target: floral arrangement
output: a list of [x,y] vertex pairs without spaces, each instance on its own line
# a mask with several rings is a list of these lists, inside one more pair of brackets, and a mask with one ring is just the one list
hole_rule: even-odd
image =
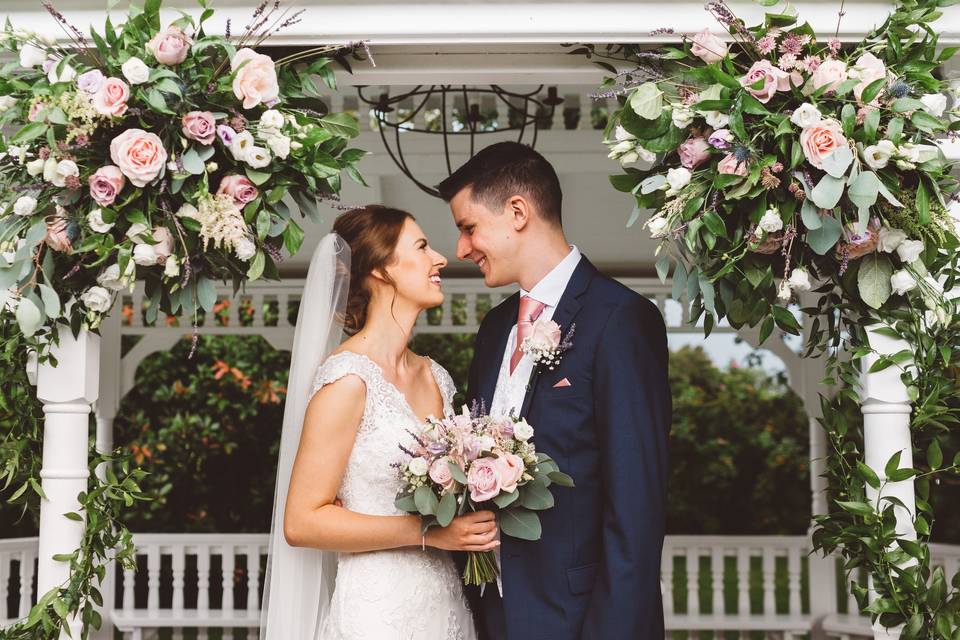
[[[615,188],[635,194],[638,210],[654,211],[645,224],[653,237],[662,239],[658,271],[665,277],[673,264],[676,291],[684,292],[715,320],[725,316],[735,327],[769,318],[762,331],[768,335],[775,323],[793,333],[798,329],[783,308],[798,294],[831,279],[871,308],[902,305],[906,297],[917,296],[930,308],[930,322],[948,322],[951,310],[936,276],[946,251],[957,249],[959,213],[950,213],[948,198],[957,186],[935,137],[960,130],[955,94],[948,109],[947,84],[934,75],[936,67],[952,56],[956,47],[938,51],[935,31],[919,31],[904,41],[889,30],[890,20],[855,47],[844,47],[836,37],[821,37],[791,12],[767,14],[763,24],[747,28],[722,0],[715,0],[706,8],[730,34],[725,40],[707,28],[662,53],[641,54],[639,68],[608,82],[625,98],[607,130],[609,153],[626,167],[626,174],[611,177]],[[752,308],[742,302],[747,296],[767,301]],[[629,166],[641,160],[652,165],[647,170]],[[891,20],[907,20],[906,8]]]
[[336,197],[343,172],[362,182],[354,164],[366,153],[346,147],[359,128],[349,114],[327,113],[319,97],[316,75],[333,87],[332,62],[356,46],[317,48],[275,60],[256,49],[271,34],[300,20],[302,12],[289,13],[274,2],[261,4],[240,36],[210,34],[203,26],[214,12],[201,0],[202,13],[197,20],[186,14],[166,26],[160,23],[160,0],[149,0],[143,8],[132,7],[127,22],[116,26],[107,17],[102,33],[90,33],[91,42],[50,5],[44,4],[72,40],[67,46],[6,24],[0,35],[0,47],[15,55],[0,75],[0,126],[16,132],[0,141],[0,287],[3,311],[14,314],[23,334],[28,337],[58,322],[94,329],[112,306],[116,293],[145,279],[148,319],[164,312],[211,310],[215,301],[214,280],[242,281],[277,276],[277,262],[300,247],[304,234],[288,203],[295,200],[302,214],[315,216],[315,197]]
[[[422,516],[424,532],[431,526],[448,526],[455,516],[468,510],[499,509],[499,521],[502,533],[526,540],[538,540],[543,532],[537,511],[551,508],[555,504],[549,485],[573,486],[573,480],[546,454],[537,452],[533,442],[534,428],[524,420],[513,417],[495,418],[464,406],[461,413],[448,416],[441,420],[430,418],[420,431],[412,434],[417,446],[412,450],[400,445],[409,460],[396,466],[403,486],[396,500],[397,509]],[[469,552],[463,578],[465,584],[480,585],[496,580],[498,570],[494,552]]]
[[563,355],[567,351],[574,345],[572,341],[575,331],[576,324],[572,324],[567,334],[563,337],[560,326],[552,320],[537,319],[533,324],[530,334],[521,342],[520,349],[522,353],[530,357],[534,363],[535,368],[545,367],[552,372],[558,366]]

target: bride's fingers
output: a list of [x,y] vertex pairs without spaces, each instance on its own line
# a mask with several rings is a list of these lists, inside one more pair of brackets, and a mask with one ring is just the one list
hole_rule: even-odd
[[484,534],[492,531],[496,531],[498,527],[495,521],[491,522],[486,522],[478,523],[474,524],[469,527],[468,532],[472,534]]
[[468,545],[463,548],[462,551],[481,552],[490,551],[500,546],[500,541],[493,541],[486,544]]

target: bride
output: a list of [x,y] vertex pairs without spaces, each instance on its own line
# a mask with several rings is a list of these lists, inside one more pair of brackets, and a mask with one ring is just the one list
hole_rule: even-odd
[[405,458],[400,446],[414,448],[412,431],[430,415],[439,416],[451,410],[455,388],[449,373],[429,359],[407,349],[418,314],[443,302],[439,273],[447,260],[429,246],[423,232],[408,212],[372,205],[342,214],[313,254],[296,325],[282,436],[260,637],[265,640],[475,640],[476,634],[450,551],[485,551],[497,547],[495,516],[486,510],[457,517],[450,526],[421,533],[419,517],[401,513],[393,504],[400,484],[393,464]]

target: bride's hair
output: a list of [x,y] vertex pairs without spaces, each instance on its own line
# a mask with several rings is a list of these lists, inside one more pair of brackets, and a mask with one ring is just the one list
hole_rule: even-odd
[[349,246],[351,251],[350,266],[350,288],[345,312],[344,329],[349,336],[357,333],[364,325],[371,293],[367,285],[367,276],[379,269],[388,283],[395,286],[386,271],[386,267],[392,262],[395,249],[405,221],[414,218],[409,212],[381,205],[369,205],[347,211],[338,217],[332,228]]

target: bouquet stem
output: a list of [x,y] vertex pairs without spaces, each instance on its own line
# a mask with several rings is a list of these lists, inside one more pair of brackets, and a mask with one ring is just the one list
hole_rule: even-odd
[[465,585],[473,585],[477,586],[495,581],[499,573],[494,551],[487,551],[485,552],[467,552],[467,560],[463,575],[463,581]]

